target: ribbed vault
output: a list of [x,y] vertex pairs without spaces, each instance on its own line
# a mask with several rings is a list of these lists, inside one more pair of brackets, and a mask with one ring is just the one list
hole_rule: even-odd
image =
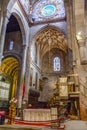
[[19,65],[19,63],[17,59],[13,57],[9,57],[9,58],[4,59],[2,63],[1,70],[2,72],[12,77],[14,77],[15,74],[18,75]]
[[63,52],[67,53],[68,47],[67,40],[64,34],[60,32],[60,31],[53,28],[48,28],[46,29],[39,34],[36,38],[36,45],[40,47],[41,55],[42,56],[48,51],[49,51],[53,48],[58,48],[58,49],[63,51]]

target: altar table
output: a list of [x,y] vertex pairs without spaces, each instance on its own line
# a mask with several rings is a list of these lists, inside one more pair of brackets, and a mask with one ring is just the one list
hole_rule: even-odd
[[24,109],[23,112],[23,120],[26,121],[47,121],[51,120],[51,110],[49,109]]

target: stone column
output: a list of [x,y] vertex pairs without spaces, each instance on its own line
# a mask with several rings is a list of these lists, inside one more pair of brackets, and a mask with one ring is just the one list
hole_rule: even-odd
[[[64,0],[66,14],[67,16],[67,30],[68,38],[67,36],[68,46],[68,60],[69,64],[67,65],[69,65],[68,70],[69,72],[71,68],[72,70],[72,63],[71,65],[72,61],[73,58],[73,64],[77,64],[75,63],[76,61],[76,48],[75,50],[76,46],[75,44],[76,44],[75,27],[74,24],[75,26],[75,20],[72,19],[76,16],[74,16],[74,12],[73,11],[75,7],[74,6],[74,1],[66,0]],[[73,8],[72,6],[73,4]],[[72,49],[72,53],[71,51]]]
[[83,64],[87,63],[87,61],[85,51],[85,39],[79,39],[78,42],[79,49],[80,57],[81,64]]
[[1,27],[0,38],[0,67],[1,65],[1,64],[3,56],[4,43],[5,41],[6,29],[8,21],[8,17],[6,16],[6,12],[2,15],[1,16],[3,21],[1,22],[3,23]]
[[4,1],[0,1],[0,37],[1,35],[1,31],[3,20],[3,8],[2,10],[3,6],[2,8],[3,2]]
[[37,49],[37,63],[38,67],[39,65],[40,60],[39,62],[40,58],[39,60],[40,57],[40,46],[38,46]]
[[28,101],[28,96],[30,85],[29,87],[30,77],[30,47],[28,47],[27,50],[27,55],[26,60],[27,58],[26,63],[26,87],[25,91],[24,100]]
[[[19,92],[18,103],[18,108],[21,108],[22,102],[22,97],[24,84],[24,80],[25,80],[26,83],[26,79],[24,79],[26,77],[26,61],[27,57],[26,59],[27,55],[27,46],[25,44],[23,47],[23,54],[22,67],[21,73],[20,86]],[[26,87],[26,86],[25,85],[25,87]]]

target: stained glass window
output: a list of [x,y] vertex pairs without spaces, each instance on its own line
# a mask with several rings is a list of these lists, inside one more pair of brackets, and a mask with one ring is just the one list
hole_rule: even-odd
[[56,9],[57,8],[53,5],[49,4],[50,5],[45,5],[42,10],[42,13],[43,15],[48,17],[54,14]]
[[60,58],[59,57],[55,57],[54,60],[54,71],[60,71]]

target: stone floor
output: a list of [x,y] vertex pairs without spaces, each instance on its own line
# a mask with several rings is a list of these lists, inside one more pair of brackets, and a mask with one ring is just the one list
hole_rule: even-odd
[[[0,125],[0,130],[61,130],[57,128],[46,127],[42,126],[43,127],[39,126],[29,126],[15,125]],[[78,121],[71,120],[73,121],[67,121],[64,123],[66,127],[65,130],[87,130],[87,121],[83,121],[77,120]]]
[[33,127],[35,126],[30,127],[32,126],[28,126],[16,125],[0,125],[0,130],[42,130],[42,128],[38,127]]
[[[76,120],[75,122],[73,119],[72,121],[66,121],[64,124],[65,124],[66,127],[65,130],[87,130],[87,121],[80,121],[80,120]],[[52,130],[51,128],[45,128],[45,129],[43,128],[43,130]],[[58,130],[58,129],[53,129],[53,130]],[[60,130],[60,129],[59,129]]]
[[78,121],[71,120],[73,121],[69,121],[65,122],[66,126],[66,129],[64,130],[87,130],[87,121],[83,121],[77,120]]

